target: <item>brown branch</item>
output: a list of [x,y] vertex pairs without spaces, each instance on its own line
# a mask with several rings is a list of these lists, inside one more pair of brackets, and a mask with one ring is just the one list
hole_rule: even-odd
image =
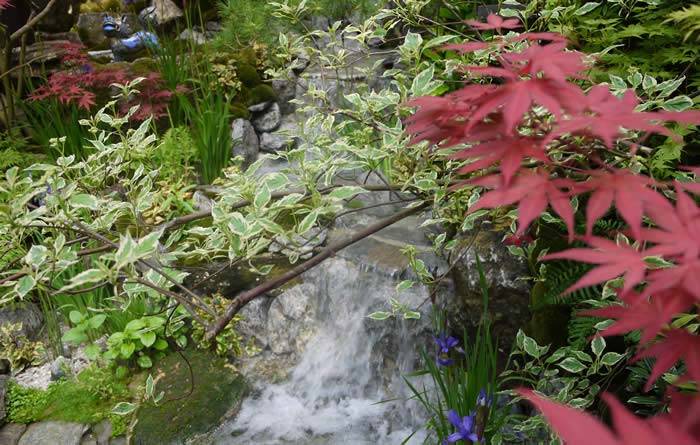
[[8,41],[15,41],[23,35],[28,32],[42,19],[48,14],[56,2],[56,0],[50,0],[44,9],[31,19],[23,26],[12,34],[11,34]]
[[315,256],[274,279],[263,283],[238,295],[229,306],[224,314],[208,327],[205,339],[209,341],[216,337],[230,322],[234,317],[247,303],[271,290],[279,287],[290,281],[333,256],[339,251],[389,226],[428,207],[430,203],[424,202],[417,206],[403,210],[368,227],[354,234],[348,238],[328,246]]
[[190,314],[194,320],[204,326],[207,324],[197,313],[194,307],[192,307],[192,303],[183,298],[182,299],[182,295],[156,285],[147,280],[138,277],[132,278],[130,282],[134,282],[148,287],[156,291],[173,299],[184,306]]

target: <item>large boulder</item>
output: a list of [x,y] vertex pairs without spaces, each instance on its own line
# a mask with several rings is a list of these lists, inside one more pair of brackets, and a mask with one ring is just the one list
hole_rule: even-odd
[[0,444],[5,445],[17,445],[21,437],[28,427],[24,424],[10,423],[1,428],[0,429]]
[[256,131],[260,133],[271,132],[279,128],[282,122],[281,110],[279,104],[275,102],[265,110],[255,115],[252,121],[252,123]]
[[293,114],[296,108],[295,104],[290,102],[296,97],[298,77],[291,70],[285,78],[275,79],[272,82],[272,87],[279,103],[281,113],[284,115]]
[[[81,0],[57,0],[48,14],[45,15],[39,23],[36,30],[54,33],[65,32],[69,31],[77,22],[79,14]],[[48,3],[48,0],[40,0],[36,2],[41,9]]]
[[232,156],[243,156],[243,167],[246,168],[257,159],[260,148],[260,144],[258,136],[251,122],[245,119],[240,118],[233,121],[231,128],[232,152]]
[[57,421],[43,421],[31,424],[19,440],[18,445],[80,445],[83,434],[90,428],[86,425],[78,423]]
[[169,27],[184,18],[184,12],[171,0],[152,0],[151,6],[143,9],[139,14],[140,21],[145,25],[160,29]]
[[267,335],[271,351],[276,354],[300,354],[313,333],[314,317],[315,312],[313,295],[318,291],[312,283],[303,283],[288,290],[277,297],[272,303],[267,315]]

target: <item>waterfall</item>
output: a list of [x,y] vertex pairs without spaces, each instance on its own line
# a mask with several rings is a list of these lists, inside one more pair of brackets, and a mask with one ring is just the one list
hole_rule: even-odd
[[421,320],[406,320],[395,318],[382,321],[371,320],[365,316],[376,310],[387,310],[389,298],[395,297],[412,307],[417,307],[428,298],[428,289],[417,285],[397,296],[395,288],[398,280],[396,272],[373,266],[368,258],[343,259],[335,257],[304,275],[304,283],[277,298],[283,299],[287,293],[296,298],[307,297],[312,311],[312,334],[299,354],[297,361],[286,380],[278,383],[256,382],[257,391],[243,403],[238,415],[223,425],[215,434],[214,444],[257,444],[262,445],[285,444],[400,444],[415,432],[407,444],[423,443],[421,408],[412,399],[400,374],[414,370],[418,350],[428,337],[428,316],[424,314]]

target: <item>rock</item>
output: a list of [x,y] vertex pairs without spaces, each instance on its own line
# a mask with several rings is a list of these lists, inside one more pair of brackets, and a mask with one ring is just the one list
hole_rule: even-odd
[[272,303],[268,312],[267,331],[269,346],[274,354],[296,354],[301,352],[313,333],[314,308],[312,296],[318,291],[311,283],[303,283],[292,288],[279,295]]
[[[187,363],[178,353],[171,354],[159,361],[151,372],[159,377],[156,392],[165,391],[164,400],[169,401],[156,406],[145,404],[138,411],[138,420],[133,430],[132,443],[145,445],[168,444],[183,444],[196,435],[205,433],[220,425],[227,416],[235,415],[242,396],[246,390],[243,378],[224,360],[207,351],[187,350],[182,352],[187,359]],[[194,374],[194,383],[190,375],[190,364]]]
[[270,153],[275,153],[282,150],[291,149],[295,148],[298,142],[298,136],[299,129],[297,124],[293,122],[284,122],[277,131],[270,133],[262,133],[260,136],[260,150]]
[[267,102],[263,102],[249,106],[248,109],[251,113],[260,113],[268,109],[273,103],[273,101],[265,101]]
[[256,131],[260,133],[271,132],[279,128],[281,121],[281,111],[279,105],[275,102],[266,110],[253,118],[252,123]]
[[0,325],[4,325],[10,323],[22,323],[22,328],[19,335],[23,335],[32,340],[36,340],[39,335],[43,321],[42,313],[35,304],[28,302],[20,302],[22,303],[11,304],[4,307],[0,308]]
[[212,39],[223,29],[222,25],[218,22],[214,21],[210,21],[205,24],[205,26],[204,33],[208,39]]
[[78,423],[55,421],[41,421],[43,422],[34,423],[30,425],[19,441],[17,445],[80,445],[83,434],[87,431],[88,426]]
[[[5,421],[6,413],[6,408],[5,397],[7,389],[7,384],[9,380],[9,376],[5,375],[0,375],[0,426],[4,425]],[[0,442],[3,443],[5,442]]]
[[190,41],[197,45],[201,45],[205,44],[207,40],[207,36],[201,32],[188,29],[183,30],[178,37],[178,40]]
[[231,129],[232,149],[232,156],[243,156],[243,168],[245,169],[257,159],[260,148],[259,139],[251,122],[245,119],[240,118],[233,121]]
[[114,55],[111,49],[95,51],[88,51],[88,57],[93,61],[104,64],[110,63],[114,61],[115,59]]
[[143,9],[139,14],[139,19],[144,26],[150,25],[156,28],[164,28],[173,24],[184,17],[183,11],[171,0],[152,0],[151,6]]
[[262,350],[269,346],[269,342],[267,332],[267,328],[268,312],[274,299],[273,297],[265,296],[255,299],[243,307],[239,313],[242,318],[236,325],[236,330],[246,339],[251,339],[255,341],[256,345]]
[[[55,33],[70,31],[72,27],[76,24],[79,14],[81,0],[57,0],[51,10],[42,19],[39,23],[36,29],[40,31]],[[44,1],[39,4],[45,4],[48,2]]]
[[66,41],[74,43],[81,43],[81,40],[77,32],[68,31],[66,32],[49,33],[43,32],[35,32],[35,40],[44,42],[53,41]]
[[80,13],[77,23],[77,29],[82,43],[90,50],[104,50],[109,48],[110,44],[110,39],[103,33],[102,24],[105,14],[103,13]]
[[80,445],[98,445],[96,436],[92,432],[88,432],[81,440]]
[[105,419],[92,427],[92,433],[96,440],[97,445],[110,445],[110,438],[112,434],[112,425],[109,420]]
[[51,381],[55,381],[66,378],[72,374],[71,365],[69,360],[62,356],[58,356],[51,364],[50,368],[51,376]]
[[282,115],[293,114],[296,108],[295,104],[290,102],[292,100],[296,97],[296,92],[297,76],[291,71],[286,78],[278,79],[274,79],[272,82],[272,87],[278,100],[278,101]]
[[200,191],[195,191],[192,197],[194,203],[194,207],[199,211],[211,211],[213,205],[213,201]]
[[5,375],[10,374],[11,370],[11,366],[9,360],[8,360],[4,358],[0,359],[0,375]]
[[128,445],[128,443],[126,437],[122,436],[118,437],[117,437],[110,440],[109,445]]
[[5,445],[17,445],[21,437],[27,429],[27,426],[23,424],[10,423],[1,428],[0,429],[0,444]]
[[310,62],[310,57],[301,55],[294,59],[289,66],[289,69],[294,73],[298,75],[305,71],[308,66],[309,66]]

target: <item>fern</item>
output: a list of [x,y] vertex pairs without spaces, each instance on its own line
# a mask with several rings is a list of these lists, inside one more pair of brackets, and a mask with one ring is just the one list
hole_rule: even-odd
[[545,291],[540,300],[531,308],[535,311],[549,305],[574,305],[582,301],[590,299],[597,299],[602,291],[602,286],[598,286],[581,289],[569,294],[563,295],[564,291],[576,282],[586,273],[592,269],[592,266],[583,263],[579,263],[571,261],[559,261],[546,264],[542,278],[545,284]]
[[[693,33],[700,31],[700,5],[694,5],[685,9],[671,13],[667,22],[671,21],[681,26],[681,29],[686,32],[683,40],[687,40]],[[700,32],[696,38],[700,41]]]

